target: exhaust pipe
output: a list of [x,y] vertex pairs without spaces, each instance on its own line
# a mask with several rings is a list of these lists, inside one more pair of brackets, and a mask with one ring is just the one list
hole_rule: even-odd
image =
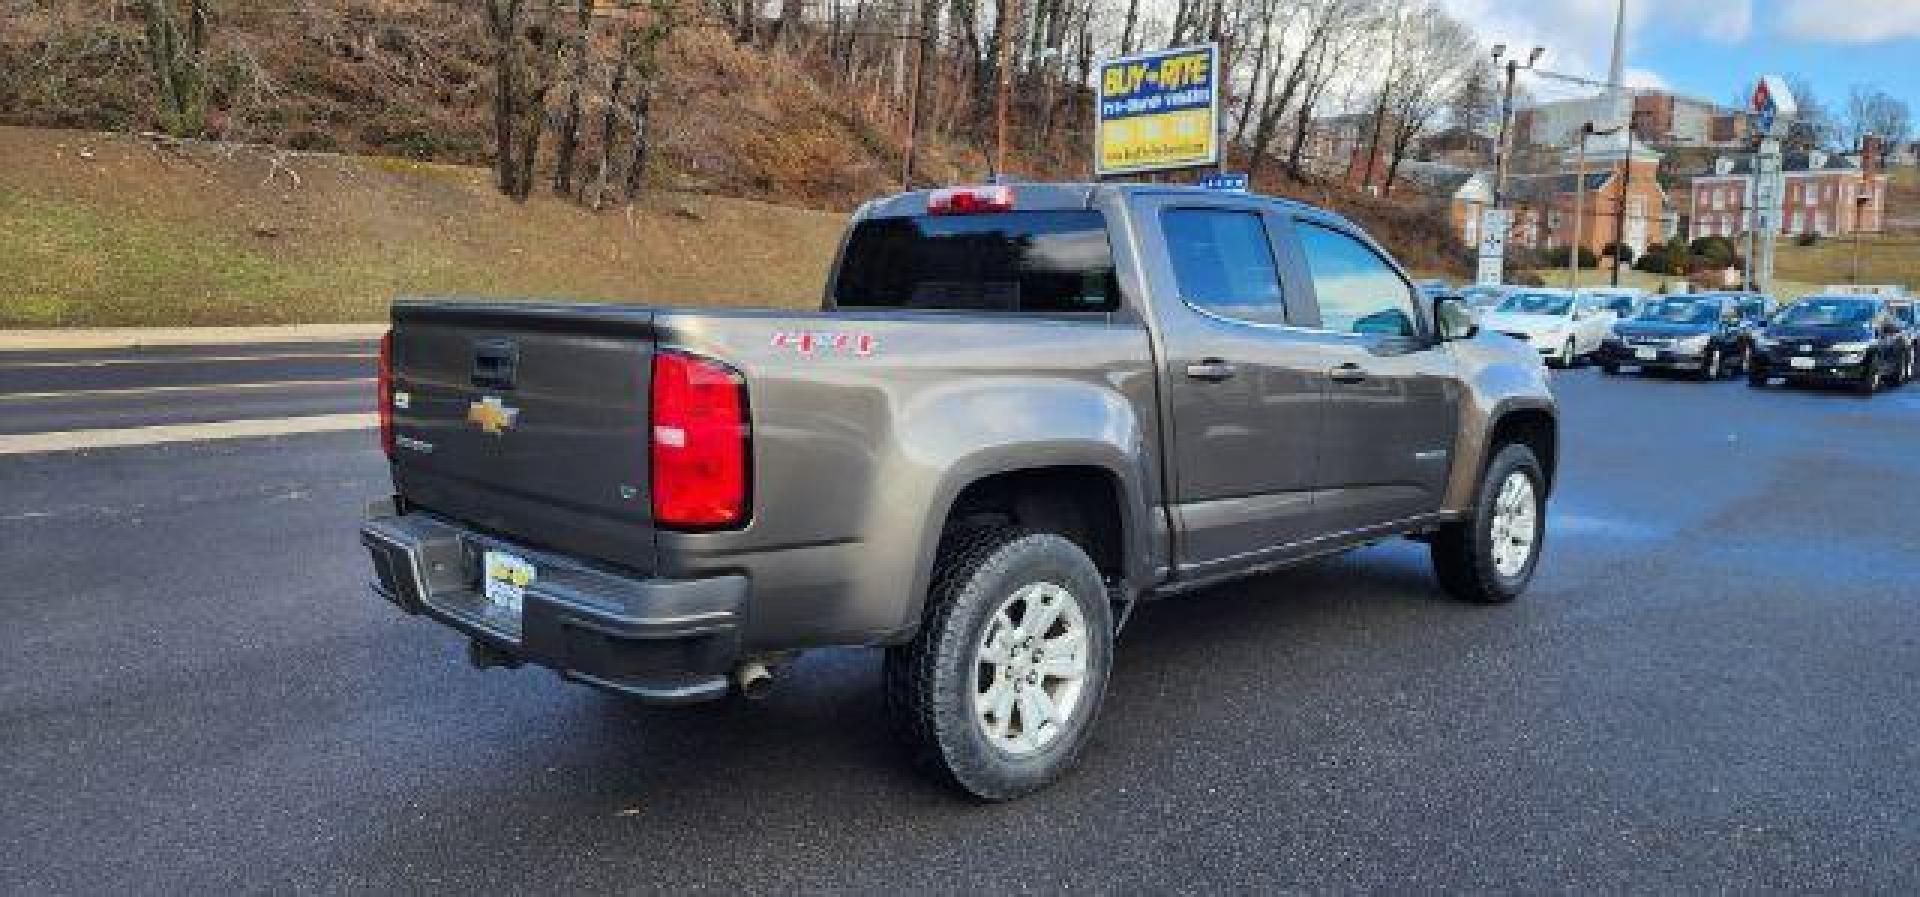
[[733,676],[735,684],[742,696],[750,700],[762,700],[771,693],[773,686],[773,675],[764,663],[755,661],[741,664],[735,670]]

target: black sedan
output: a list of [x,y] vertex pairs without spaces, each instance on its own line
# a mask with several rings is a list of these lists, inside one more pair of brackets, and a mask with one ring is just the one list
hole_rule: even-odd
[[1743,328],[1738,302],[1730,297],[1703,295],[1679,295],[1652,300],[1639,316],[1619,322],[1596,356],[1602,371],[1612,375],[1629,366],[1645,370],[1673,370],[1689,372],[1706,381],[1738,374],[1747,360],[1748,332]]
[[1777,376],[1791,382],[1820,382],[1848,384],[1867,396],[1890,384],[1898,384],[1913,367],[1913,349],[1906,328],[1887,299],[1870,296],[1816,296],[1803,299],[1780,312],[1756,339],[1754,362],[1748,373],[1749,384],[1760,388]]

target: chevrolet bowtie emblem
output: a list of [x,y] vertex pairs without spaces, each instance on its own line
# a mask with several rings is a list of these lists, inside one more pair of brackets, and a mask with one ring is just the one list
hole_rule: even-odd
[[483,432],[497,436],[513,426],[519,414],[519,410],[505,405],[497,396],[487,396],[470,403],[465,420],[478,426]]

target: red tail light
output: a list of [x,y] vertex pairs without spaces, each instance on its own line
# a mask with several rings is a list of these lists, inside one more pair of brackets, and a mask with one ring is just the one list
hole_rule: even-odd
[[748,416],[745,380],[732,368],[710,359],[674,351],[661,351],[653,357],[651,398],[651,465],[653,518],[658,526],[701,530],[742,524],[748,516],[750,422]]
[[1000,186],[948,188],[933,192],[928,198],[928,213],[935,215],[944,215],[1004,212],[1013,210],[1015,206],[1014,187]]
[[393,417],[392,335],[390,331],[382,336],[379,354],[377,384],[378,393],[377,404],[381,445],[385,454],[391,459],[395,453]]

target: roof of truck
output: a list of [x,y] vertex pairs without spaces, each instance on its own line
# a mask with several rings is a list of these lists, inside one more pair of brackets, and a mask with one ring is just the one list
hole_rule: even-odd
[[1336,220],[1347,221],[1343,216],[1324,208],[1296,200],[1256,193],[1227,192],[1190,185],[1123,182],[1014,182],[1001,185],[987,184],[960,184],[916,190],[879,197],[863,205],[855,217],[910,215],[924,212],[929,196],[942,190],[976,188],[981,189],[1003,186],[1013,188],[1017,197],[1017,208],[1025,210],[1059,210],[1087,208],[1095,191],[1100,190],[1130,195],[1151,194],[1179,194],[1200,197],[1245,197]]

